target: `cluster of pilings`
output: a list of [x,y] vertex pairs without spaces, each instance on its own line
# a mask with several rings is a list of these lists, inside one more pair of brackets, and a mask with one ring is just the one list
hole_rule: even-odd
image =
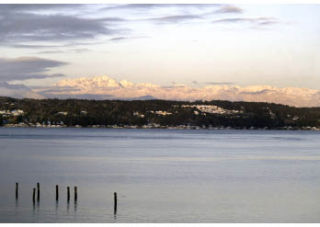
[[[78,197],[78,193],[77,186],[75,186],[74,189],[74,202],[77,202]],[[59,185],[56,185],[56,200],[58,203],[59,199]],[[70,200],[70,188],[71,187],[67,186],[67,201],[69,204]]]
[[[35,204],[37,198],[37,201],[39,204],[40,200],[40,184],[38,181],[36,188],[33,188],[33,192],[32,197],[33,204]],[[117,194],[118,193],[114,192],[114,214],[118,213],[117,212]],[[19,197],[19,184],[17,181],[15,189],[15,197],[17,201]],[[77,186],[74,186],[74,202],[76,203],[78,199],[78,190]],[[59,185],[56,185],[56,200],[58,203],[59,199]],[[70,188],[71,187],[67,186],[67,201],[69,204],[70,200]],[[37,197],[36,195],[37,193]]]

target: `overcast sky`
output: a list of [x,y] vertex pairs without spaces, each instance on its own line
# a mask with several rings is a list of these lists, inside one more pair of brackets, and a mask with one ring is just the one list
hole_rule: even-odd
[[268,85],[280,87],[302,87],[320,89],[320,5],[291,4],[228,5],[221,4],[203,5],[165,5],[161,4],[111,5],[101,4],[99,5],[0,5],[0,82],[23,84],[30,86],[46,86],[62,79],[103,75],[107,75],[118,80],[124,79],[138,83],[151,83],[167,86],[174,84],[185,84],[191,86],[202,86],[206,84]]

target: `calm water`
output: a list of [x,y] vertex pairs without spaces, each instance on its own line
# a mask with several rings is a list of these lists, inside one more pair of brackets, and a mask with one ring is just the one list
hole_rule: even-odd
[[[226,130],[210,131],[206,130],[108,129],[44,129],[0,128],[0,222],[320,222],[320,133],[304,131],[240,131]],[[70,203],[66,202],[66,186],[78,186],[78,201],[76,205],[73,200],[73,188]],[[41,199],[39,204],[32,204],[32,190],[37,181],[41,183]],[[115,216],[113,212],[113,192],[118,192],[118,210]],[[19,201],[15,200],[14,192],[15,182],[20,182]],[[60,201],[55,203],[55,184],[60,186]]]

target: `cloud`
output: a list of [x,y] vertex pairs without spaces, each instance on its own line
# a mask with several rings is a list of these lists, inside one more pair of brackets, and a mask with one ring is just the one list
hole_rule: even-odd
[[194,79],[191,83],[195,85],[233,85],[236,83],[232,82],[217,82],[213,81],[207,82],[200,82],[195,80]]
[[108,28],[106,27],[105,22],[110,20],[105,18],[103,19],[89,19],[69,16],[57,15],[44,15],[24,14],[7,15],[3,20],[0,20],[0,42],[11,43],[30,41],[66,41],[75,40],[92,39],[99,35],[109,35],[118,34],[119,30]]
[[145,20],[152,21],[159,23],[177,23],[181,22],[188,21],[196,19],[201,19],[202,17],[198,15],[194,15],[187,14],[183,15],[176,15],[160,17],[156,18],[150,18]]
[[46,44],[37,44],[29,44],[31,43],[25,44],[20,43],[16,44],[10,43],[5,43],[5,45],[8,45],[13,48],[34,49],[50,49],[63,48],[66,52],[69,48],[80,49],[88,49],[86,48],[76,48],[74,47],[81,46],[94,45],[101,44],[102,44],[106,41],[93,41],[83,42],[72,40],[67,41],[69,42],[55,42],[55,44],[54,45]]
[[16,98],[29,98],[40,99],[45,98],[45,97],[35,92],[34,92],[29,88],[23,85],[19,84],[14,85],[3,82],[0,81],[0,96],[4,96]]
[[118,4],[120,5],[115,5],[104,7],[100,10],[106,11],[104,10],[145,10],[164,9],[174,8],[177,9],[188,9],[186,8],[193,9],[206,9],[220,6],[220,4]]
[[223,6],[219,9],[214,12],[217,13],[223,13],[221,14],[230,13],[242,13],[243,11],[242,9],[236,6],[230,5],[226,5],[224,6]]
[[70,53],[81,53],[86,52],[91,50],[87,48],[76,48],[74,49],[58,49],[54,50],[42,51],[37,52],[37,54],[53,54]]
[[[204,23],[250,23],[256,25],[268,25],[278,23],[276,19],[267,17],[255,18],[228,18],[212,20],[212,18],[230,14],[238,14],[244,12],[239,6],[220,4],[115,4],[111,5],[69,4],[6,4],[0,6],[0,42],[2,46],[30,49],[30,48],[45,49],[51,49],[59,47],[79,46],[95,44],[99,44],[98,39],[101,38],[103,42],[110,41],[114,41],[127,40],[139,34],[134,34],[137,28],[136,23],[143,22],[149,22],[156,25],[163,24],[174,24],[194,21]],[[118,12],[120,9],[125,11]]]
[[51,77],[58,77],[65,76],[62,74],[48,74],[48,71],[52,68],[62,66],[66,64],[65,62],[47,59],[35,57],[21,57],[17,58],[0,58],[0,81],[26,80],[29,79],[39,79]]
[[9,12],[7,11],[14,12],[33,12],[41,10],[42,11],[49,10],[47,11],[58,10],[73,10],[85,7],[85,5],[79,4],[2,4],[1,3],[0,12]]
[[201,100],[218,100],[245,101],[277,103],[294,106],[320,106],[320,90],[309,89],[305,88],[281,88],[264,85],[252,86],[240,86],[228,84],[220,84],[208,85],[201,87],[193,87],[185,85],[162,86],[144,83],[137,84],[124,80],[119,82],[107,76],[99,76],[95,77],[86,77],[74,79],[66,79],[62,80],[50,88],[36,88],[35,91],[44,96],[61,98],[72,97],[90,98],[94,97],[98,98],[109,97],[113,99],[142,99],[142,97],[152,97],[156,99],[177,100],[184,100],[188,101]]
[[232,24],[241,23],[250,23],[256,25],[269,25],[279,23],[278,19],[271,17],[261,17],[257,18],[230,18],[218,19],[211,22],[214,23],[234,23]]
[[[92,40],[100,36],[109,36],[121,34],[129,29],[117,27],[117,23],[125,21],[123,18],[115,17],[88,18],[89,15],[85,15],[85,10],[88,5],[53,5],[49,4],[45,5],[30,4],[24,5],[18,4],[16,5],[0,5],[0,41],[2,46],[11,46],[17,48],[53,48],[59,46],[63,43],[67,42],[71,43],[75,41]],[[76,15],[72,15],[75,10],[78,14]],[[55,41],[55,45],[51,44]]]
[[205,82],[205,84],[210,85],[232,85],[235,83],[231,82]]
[[113,37],[115,38],[111,38],[110,41],[121,41],[129,39],[129,37]]
[[46,45],[42,44],[44,45],[28,44],[11,44],[10,47],[17,48],[32,49],[37,49],[56,48],[61,46],[58,45]]
[[148,10],[156,8],[161,8],[168,7],[168,5],[166,4],[120,4],[118,5],[111,5],[104,7],[99,10],[103,11],[118,10]]
[[[150,6],[151,8],[156,7],[165,8],[163,7],[172,8],[176,8],[183,12],[183,14],[178,14],[149,18],[143,20],[146,20],[151,21],[159,23],[176,23],[193,20],[198,19],[204,19],[209,16],[213,16],[215,14],[238,13],[242,13],[244,11],[240,8],[232,5],[224,5],[222,6],[214,4],[210,5],[200,4],[195,4],[161,5],[160,3],[160,6],[154,5]],[[149,5],[137,6],[133,5],[132,8],[137,9],[134,7],[143,8],[147,8],[148,6]],[[192,12],[187,12],[186,9],[198,9],[199,10],[196,14],[194,10],[190,11]],[[219,9],[212,12],[212,8],[217,9],[215,8],[220,7]]]

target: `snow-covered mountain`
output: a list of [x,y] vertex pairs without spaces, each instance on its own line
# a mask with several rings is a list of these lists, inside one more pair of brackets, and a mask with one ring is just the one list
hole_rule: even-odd
[[320,90],[292,87],[281,88],[265,85],[249,86],[243,87],[235,85],[213,85],[205,86],[200,88],[183,85],[179,85],[166,87],[153,84],[143,83],[136,84],[125,80],[118,81],[107,76],[97,76],[93,77],[85,77],[73,79],[68,79],[62,80],[49,89],[37,90],[43,95],[49,97],[79,97],[83,98],[88,97],[104,98],[104,97],[120,99],[137,99],[143,97],[153,97],[158,99],[177,100],[212,100],[217,99],[221,100],[240,101],[270,102],[300,107],[320,106]]

